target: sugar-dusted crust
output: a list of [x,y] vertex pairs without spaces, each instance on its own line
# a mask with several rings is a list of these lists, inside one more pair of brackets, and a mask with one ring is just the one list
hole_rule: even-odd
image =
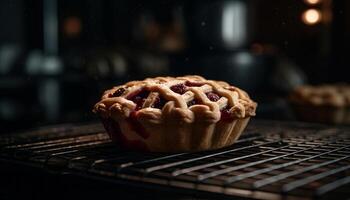
[[[136,141],[150,151],[164,152],[195,151],[220,148],[232,144],[239,136],[248,122],[250,117],[255,115],[257,104],[251,100],[246,92],[225,82],[219,81],[207,80],[199,76],[186,76],[184,77],[160,77],[138,81],[129,82],[124,85],[118,86],[106,91],[103,95],[101,101],[96,104],[93,110],[96,113],[100,114],[103,119],[113,123],[118,131],[108,131],[112,138],[119,138],[121,145],[128,146],[128,148],[134,148],[124,144]],[[137,104],[128,98],[131,95],[141,91],[150,91],[142,104],[142,108],[137,108]],[[171,90],[171,86],[188,83],[195,85],[192,87],[187,87],[186,91],[182,95]],[[166,102],[161,109],[153,107],[158,97],[162,97]],[[209,99],[205,93],[214,92],[221,98],[214,102]],[[221,109],[227,109],[227,114],[231,120],[227,121],[221,120]],[[133,128],[131,123],[135,123],[142,128],[142,134]],[[195,99],[201,103],[188,107],[188,102]],[[116,97],[112,95],[121,88],[125,91]]]

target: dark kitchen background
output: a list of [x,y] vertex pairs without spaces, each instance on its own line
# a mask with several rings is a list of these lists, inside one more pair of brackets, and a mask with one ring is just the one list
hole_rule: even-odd
[[105,89],[129,80],[165,75],[199,74],[208,78],[225,80],[248,91],[259,104],[256,118],[295,120],[284,98],[294,87],[305,83],[316,84],[325,83],[348,82],[350,42],[350,1],[342,0],[235,0],[148,1],[126,0],[78,0],[74,1],[62,0],[1,0],[0,5],[0,108],[1,133],[8,133],[51,124],[62,123],[87,122],[97,119],[90,110]]

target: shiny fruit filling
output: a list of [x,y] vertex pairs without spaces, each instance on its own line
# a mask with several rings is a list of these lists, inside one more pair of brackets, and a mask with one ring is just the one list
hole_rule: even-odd
[[110,136],[113,141],[114,141],[122,147],[128,149],[136,149],[146,151],[148,151],[148,149],[145,143],[141,141],[137,140],[131,140],[129,139],[123,134],[119,125],[117,122],[110,118],[103,118],[102,121],[105,128],[107,132]]
[[118,97],[122,95],[125,91],[125,89],[124,88],[121,88],[117,89],[114,93],[110,94],[110,97]]
[[136,105],[135,111],[136,109],[136,111],[141,109],[145,100],[148,96],[150,92],[146,90],[140,90],[142,91],[137,91],[131,94],[127,97],[127,99],[133,101]]
[[[233,118],[230,112],[230,108],[226,106],[227,107],[225,107],[220,110],[221,114],[221,116],[220,120],[224,122],[230,122],[234,119]],[[211,92],[207,92],[209,93],[206,93],[206,95],[210,101],[216,102],[222,97],[219,94]]]
[[182,95],[183,94],[187,91],[187,87],[183,84],[176,84],[178,85],[174,85],[169,88],[174,92]]
[[206,94],[206,95],[210,101],[216,102],[217,101],[221,98],[219,95],[213,92],[209,92],[207,93]]
[[166,102],[166,100],[160,96],[156,97],[156,98],[153,104],[153,105],[150,106],[153,108],[155,108],[162,109]]

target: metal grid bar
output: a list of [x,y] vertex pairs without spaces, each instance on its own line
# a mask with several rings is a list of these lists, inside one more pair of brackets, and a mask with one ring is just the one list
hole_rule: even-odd
[[[294,161],[281,164],[272,166],[268,168],[261,169],[248,173],[240,175],[234,177],[230,177],[230,178],[226,180],[226,184],[232,183],[249,177],[256,176],[260,174],[265,173],[278,169],[288,167],[288,166],[303,162],[309,160],[319,157],[323,155],[329,154],[333,152],[346,148],[350,146],[349,144],[348,146],[339,148],[326,152],[320,154],[305,158],[296,160]],[[280,158],[285,157],[298,153],[311,149],[314,149],[311,147],[304,150],[300,150],[296,152],[284,155],[269,159],[270,160],[277,159],[278,157]],[[255,184],[254,183],[255,188],[258,188],[259,187]],[[267,160],[264,160],[259,163],[259,164],[266,161]],[[277,179],[275,179],[272,183],[277,181]]]
[[326,177],[343,171],[348,170],[350,169],[350,165],[346,166],[344,166],[339,168],[328,171],[322,173],[307,177],[306,178],[294,181],[283,186],[283,192],[288,192],[302,186],[312,182]]
[[[169,163],[165,165],[152,167],[146,169],[142,172],[148,173],[159,170],[187,163],[193,162],[212,157],[233,152],[260,146],[275,143],[280,141],[272,141],[274,142],[269,142],[262,144],[253,145],[235,149],[232,149],[215,153],[208,155],[202,156],[180,161]],[[124,168],[129,167],[134,167],[138,165],[151,163],[154,162],[162,160],[179,156],[185,155],[187,154],[183,153],[181,154],[177,154],[169,156],[161,157],[144,161],[135,163],[126,163],[122,165]],[[252,137],[237,141],[238,144],[243,142],[247,142],[261,138],[263,137],[261,136],[257,137]]]
[[259,188],[264,186],[287,178],[293,176],[300,174],[328,165],[350,158],[350,156],[346,156],[339,158],[321,163],[320,164],[312,165],[308,167],[304,168],[301,168],[297,170],[284,173],[278,175],[272,176],[268,178],[257,181],[253,184],[255,188]]
[[106,140],[108,140],[108,138],[105,133],[101,133],[91,136],[91,135],[75,137],[73,138],[65,138],[54,140],[44,141],[29,143],[22,144],[18,144],[7,146],[4,148],[10,149],[14,149],[19,150],[23,149],[24,150],[33,150],[43,148],[48,148],[56,146],[68,145],[73,144],[86,142],[90,142],[93,140],[101,139]]
[[[277,199],[283,196],[312,198],[316,195],[321,195],[331,193],[341,186],[349,185],[350,181],[349,173],[350,167],[350,129],[329,128],[316,125],[280,123],[272,129],[273,122],[254,124],[247,128],[246,133],[230,148],[207,152],[167,154],[129,152],[120,150],[111,143],[101,127],[91,126],[52,129],[56,135],[58,130],[64,130],[65,134],[61,133],[59,138],[49,137],[37,137],[41,140],[23,140],[0,147],[0,158],[37,162],[52,166],[61,166],[61,170],[72,170],[80,174],[101,176],[110,179],[120,179],[126,181],[134,181],[145,184],[149,183],[165,185],[174,190],[185,188],[198,192],[202,191],[230,195],[253,198]],[[293,192],[299,189],[307,192]],[[50,134],[49,130],[43,132]]]
[[[308,150],[312,149],[312,147],[308,147],[310,148],[304,149],[298,150],[298,151],[287,154],[269,158],[269,159],[260,160],[242,165],[231,167],[220,170],[205,174],[199,176],[198,179],[201,181],[209,178],[212,177],[231,172],[236,170],[245,168],[264,163],[282,158],[299,153]],[[228,184],[237,180],[241,180],[245,177],[243,175],[239,175],[228,179],[226,180],[226,184]],[[282,147],[274,149],[273,149],[259,153],[256,154],[258,155],[264,154],[266,153],[284,149],[292,146],[294,145],[290,145]],[[275,165],[276,169],[281,167],[285,167],[283,166],[289,163],[285,163],[281,165]],[[263,170],[267,170],[270,168],[264,168],[266,169],[261,169]],[[239,158],[242,159],[246,157],[247,156]],[[253,174],[256,172],[250,172]]]
[[[281,140],[277,140],[279,141],[268,142],[261,144],[244,147],[236,149],[233,149],[221,152],[203,156],[185,160],[181,160],[176,162],[170,163],[163,165],[159,165],[151,167],[144,169],[144,172],[147,173],[153,172],[158,170],[165,169],[171,167],[178,166],[176,165],[181,165],[192,162],[198,161],[204,159],[213,157],[224,154],[242,150],[261,146],[276,143],[281,142]],[[266,153],[271,151],[273,150],[269,150],[264,152],[266,152]],[[256,154],[256,155],[264,153],[263,152]],[[252,156],[254,155],[250,155],[248,156]]]
[[316,195],[320,196],[321,195],[336,189],[337,188],[338,188],[342,186],[346,185],[350,183],[350,176],[348,176],[343,178],[342,178],[335,181],[322,186],[323,187],[318,188],[316,192]]

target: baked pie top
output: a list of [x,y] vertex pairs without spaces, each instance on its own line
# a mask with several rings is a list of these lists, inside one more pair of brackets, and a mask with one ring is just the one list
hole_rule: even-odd
[[149,78],[142,81],[133,81],[129,82],[124,85],[118,86],[104,92],[101,101],[96,104],[94,108],[94,113],[100,113],[103,117],[126,118],[136,113],[139,119],[151,120],[157,124],[163,119],[169,119],[182,120],[186,122],[193,122],[195,118],[197,119],[215,122],[220,120],[229,121],[236,118],[244,118],[254,116],[257,104],[249,98],[248,94],[242,90],[227,83],[222,81],[205,80],[202,76],[194,76],[174,77],[163,77]]
[[342,84],[335,85],[326,85],[314,86],[306,85],[298,87],[294,90],[290,96],[290,100],[295,103],[299,104],[317,106],[343,107],[347,107],[350,106],[350,85]]

